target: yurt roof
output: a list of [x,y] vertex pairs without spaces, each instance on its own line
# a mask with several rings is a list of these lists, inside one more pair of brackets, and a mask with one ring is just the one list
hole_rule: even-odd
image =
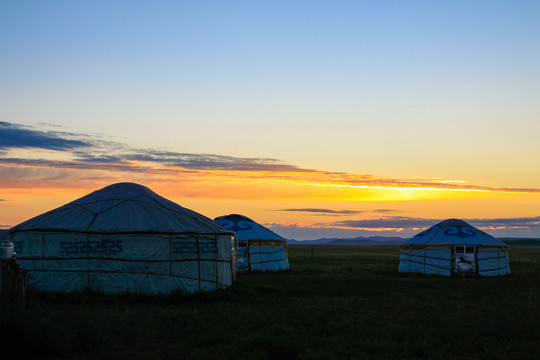
[[61,231],[103,233],[186,233],[219,234],[230,234],[231,232],[212,220],[194,211],[184,208],[177,204],[158,195],[147,187],[133,183],[117,183],[98,190],[67,204],[26,221],[12,228],[9,232],[26,231]]
[[236,214],[232,214],[215,218],[215,221],[237,234],[235,236],[237,240],[285,240],[284,238],[267,228],[245,216]]
[[506,244],[490,235],[472,226],[464,221],[456,219],[447,219],[418,234],[407,241],[403,245],[441,244],[458,245],[493,245],[506,247]]

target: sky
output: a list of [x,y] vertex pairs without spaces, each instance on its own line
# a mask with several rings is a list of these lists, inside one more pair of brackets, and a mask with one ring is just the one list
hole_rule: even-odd
[[4,230],[115,182],[135,182],[148,187],[160,195],[211,218],[233,213],[243,214],[286,237],[302,240],[326,237],[411,236],[447,218],[460,218],[497,237],[540,237],[540,2],[535,0],[419,1],[85,1],[0,0],[0,225]]

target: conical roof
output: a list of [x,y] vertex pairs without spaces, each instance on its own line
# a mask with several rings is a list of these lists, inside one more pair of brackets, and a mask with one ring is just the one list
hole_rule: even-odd
[[48,231],[65,231],[99,233],[191,233],[230,234],[231,232],[212,220],[198,213],[182,207],[177,204],[158,195],[145,186],[133,183],[117,183],[91,193],[72,202],[28,220],[12,228],[10,232],[39,230]]
[[285,240],[284,238],[267,228],[257,223],[246,216],[236,214],[232,214],[215,218],[215,221],[237,234],[235,236],[237,240]]
[[404,243],[404,246],[428,244],[470,245],[494,245],[503,247],[507,247],[505,243],[459,219],[447,219],[418,234]]

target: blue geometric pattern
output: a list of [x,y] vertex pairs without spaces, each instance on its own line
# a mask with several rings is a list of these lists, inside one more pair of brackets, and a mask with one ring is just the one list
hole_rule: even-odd
[[467,237],[473,237],[478,236],[478,234],[474,229],[460,226],[461,227],[450,227],[443,230],[443,234],[448,236],[464,238]]
[[22,254],[23,250],[24,241],[17,241],[15,242],[14,243],[14,249],[15,253],[20,254]]
[[230,230],[236,232],[244,230],[250,230],[253,228],[252,227],[249,222],[248,222],[240,216],[236,215],[231,215],[226,218],[226,219],[222,224]]
[[107,253],[105,254],[115,253],[119,253],[123,251],[122,244],[121,240],[110,241],[112,240],[105,240],[103,241],[79,241],[61,242],[60,245],[61,249],[60,253],[64,255],[81,254],[91,254],[95,253],[100,254]]
[[[197,254],[196,242],[182,242],[176,241],[172,243],[172,254]],[[201,254],[216,253],[219,251],[213,241],[199,241],[199,249]]]

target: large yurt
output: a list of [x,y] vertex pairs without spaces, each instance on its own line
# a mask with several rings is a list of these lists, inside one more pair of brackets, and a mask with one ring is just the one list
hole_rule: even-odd
[[232,282],[232,265],[231,260],[232,232],[207,217],[185,208],[158,195],[146,187],[132,183],[118,183],[93,192],[79,199],[24,222],[9,230],[9,239],[14,242],[17,259],[23,269],[28,270],[28,284],[39,289],[58,292],[76,291],[87,288],[106,293],[136,292],[145,293],[157,293],[210,291],[230,286]]
[[408,272],[449,276],[459,275],[486,276],[498,276],[505,275],[510,273],[507,245],[501,241],[461,220],[455,219],[447,219],[418,234],[404,243],[401,247],[399,272]]
[[236,265],[238,272],[261,271],[276,271],[289,269],[289,264],[287,250],[287,242],[284,238],[267,228],[257,223],[246,216],[234,214],[214,218],[219,223],[231,231],[235,232],[234,240],[237,258]]

